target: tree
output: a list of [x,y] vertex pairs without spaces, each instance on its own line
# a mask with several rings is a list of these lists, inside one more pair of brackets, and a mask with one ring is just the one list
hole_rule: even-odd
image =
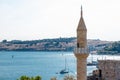
[[23,76],[22,76],[18,79],[16,80],[42,80],[41,76],[29,77],[25,75]]
[[2,43],[6,43],[8,41],[6,39],[2,41]]
[[76,80],[74,76],[72,75],[66,75],[63,80]]
[[[65,75],[63,78],[63,80],[76,80],[75,76],[71,75],[67,74],[69,75]],[[58,80],[57,77],[53,77],[49,80]]]
[[40,76],[36,76],[34,80],[41,80],[41,77]]

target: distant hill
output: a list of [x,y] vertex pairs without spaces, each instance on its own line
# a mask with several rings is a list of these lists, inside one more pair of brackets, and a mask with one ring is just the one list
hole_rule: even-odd
[[116,41],[118,42],[114,42],[110,44],[109,45],[104,47],[102,51],[100,51],[100,55],[101,53],[104,54],[120,54],[120,41]]
[[[58,38],[50,39],[34,40],[28,41],[14,40],[10,41],[4,40],[1,42],[0,43],[0,51],[73,51],[76,46],[76,39],[75,37],[71,37],[69,38]],[[93,51],[99,49],[103,49],[105,46],[110,44],[111,43],[113,42],[107,41],[102,41],[98,39],[88,39],[88,47],[90,51]]]

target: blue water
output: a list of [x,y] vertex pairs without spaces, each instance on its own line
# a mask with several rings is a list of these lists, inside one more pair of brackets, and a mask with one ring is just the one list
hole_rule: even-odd
[[[76,75],[76,59],[73,53],[71,52],[0,52],[0,80],[15,80],[19,78],[20,76],[24,75],[31,76],[35,76],[39,75],[42,76],[42,80],[50,80],[50,78],[56,76],[54,77],[60,78],[64,76],[65,75],[55,74],[57,73],[61,70],[64,69],[65,65],[65,59],[66,57],[67,64],[67,68],[69,68],[69,72],[70,71],[72,75]],[[94,66],[90,66],[92,67],[87,67],[87,72],[90,73],[93,69],[97,68]],[[91,59],[91,58],[89,55],[88,61],[92,60]],[[97,58],[95,57],[94,57],[95,59]]]

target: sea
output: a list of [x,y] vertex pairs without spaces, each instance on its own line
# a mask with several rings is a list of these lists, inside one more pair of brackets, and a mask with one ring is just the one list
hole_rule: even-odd
[[[72,75],[76,76],[76,59],[73,53],[73,52],[42,52],[25,52],[9,51],[1,51],[0,54],[0,80],[17,80],[21,76],[25,75],[30,77],[34,76],[38,76],[38,75],[42,77],[42,80],[49,80],[53,77],[55,77],[59,80],[62,80],[64,76],[68,75]],[[116,59],[120,58],[119,56],[107,55],[89,55],[88,59],[87,57],[87,62],[96,61],[99,59],[105,59],[109,58]],[[87,75],[91,74],[93,70],[97,69],[97,67],[95,66],[87,66]],[[66,65],[67,70],[68,68],[70,73],[66,74],[59,74],[60,71],[65,68]]]

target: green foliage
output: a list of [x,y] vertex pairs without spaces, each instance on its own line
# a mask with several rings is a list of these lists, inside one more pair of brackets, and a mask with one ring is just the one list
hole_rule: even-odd
[[36,76],[34,80],[41,80],[41,77],[40,76]]
[[25,76],[22,76],[18,79],[16,80],[42,80],[41,76],[30,77],[23,75]]
[[[76,80],[75,76],[71,75],[67,74],[69,75],[65,75],[62,80]],[[57,77],[53,77],[49,80],[58,80]]]
[[3,40],[2,43],[6,43],[7,41],[8,40]]
[[76,80],[74,76],[72,75],[66,75],[63,80]]

